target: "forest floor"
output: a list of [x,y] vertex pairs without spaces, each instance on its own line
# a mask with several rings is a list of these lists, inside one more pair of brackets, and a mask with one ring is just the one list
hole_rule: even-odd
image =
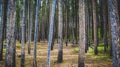
[[[54,50],[51,51],[51,67],[77,67],[78,61],[78,47],[74,47],[70,44],[67,46],[66,47],[64,43],[63,50],[63,60],[65,60],[61,63],[56,63],[58,52],[58,46],[56,43],[54,46]],[[105,53],[103,51],[103,46],[100,46],[99,49],[99,53],[98,55],[94,55],[93,50],[93,48],[89,48],[89,50],[87,54],[86,52],[85,59],[85,67],[112,67],[112,64],[111,59],[108,53],[109,52]],[[37,66],[40,67],[46,67],[47,57],[47,53],[48,49],[47,49],[48,47],[47,42],[40,42],[42,43],[37,43]],[[25,50],[25,64],[26,66],[24,67],[33,67],[33,52],[34,46],[33,48],[33,43],[30,44],[32,44],[31,47],[31,53],[29,56],[28,51],[27,47],[28,48],[27,44],[26,43]],[[21,44],[19,43],[17,43],[16,48],[16,67],[20,67],[20,59],[19,55],[21,54]],[[4,61],[0,61],[0,67],[4,67],[4,62],[6,61],[2,60]],[[5,47],[3,51],[4,51],[4,59],[5,57]]]

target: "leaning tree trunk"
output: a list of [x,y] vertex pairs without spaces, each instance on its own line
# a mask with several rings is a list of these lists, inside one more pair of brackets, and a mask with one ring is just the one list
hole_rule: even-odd
[[38,37],[37,39],[38,35],[38,28],[39,22],[38,24],[39,20],[39,16],[40,4],[40,2],[42,1],[38,0],[37,0],[36,4],[37,2],[36,9],[36,13],[35,24],[35,28],[34,41],[34,56],[33,63],[33,67],[37,67],[36,57],[37,51],[37,46],[36,48],[37,41]]
[[[15,50],[14,52],[15,40],[15,5],[16,1],[14,0],[9,0],[8,3],[8,13],[7,26],[7,37],[6,50],[6,54],[5,67],[15,67],[14,65],[15,61],[14,63],[15,57],[12,57],[16,54],[14,54]],[[13,61],[13,59],[14,59],[14,60]]]
[[117,4],[118,6],[117,1],[118,0],[109,0],[110,12],[110,17],[111,27],[112,41],[112,55],[113,53],[112,58],[113,63],[112,61],[113,64],[111,65],[114,67],[120,67],[120,41],[119,36],[120,32],[119,34],[120,30],[119,22],[118,13],[118,9]]
[[63,61],[63,45],[62,40],[63,36],[62,38],[62,33],[63,29],[62,31],[63,27],[63,20],[62,7],[62,0],[58,0],[58,60],[56,61],[61,62]]
[[84,60],[85,56],[84,58],[85,54],[85,42],[86,38],[85,33],[86,35],[85,30],[85,0],[79,0],[79,52],[78,63],[78,67],[84,67],[85,66],[84,64]]
[[52,41],[53,36],[53,32],[54,20],[54,16],[56,3],[56,0],[53,0],[52,5],[52,10],[50,12],[51,16],[50,14],[51,18],[50,16],[50,22],[49,33],[48,46],[48,50],[47,63],[47,67],[50,67],[50,56],[51,52],[50,54]]
[[25,67],[25,19],[26,15],[25,17],[26,13],[26,0],[24,0],[23,3],[23,14],[21,23],[22,31],[21,29],[22,35],[22,36],[21,40],[22,44],[21,57],[21,67]]

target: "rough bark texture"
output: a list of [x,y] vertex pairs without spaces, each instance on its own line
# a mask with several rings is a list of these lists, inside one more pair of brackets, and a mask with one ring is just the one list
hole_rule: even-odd
[[62,40],[63,36],[62,38],[62,33],[63,29],[62,31],[63,27],[63,21],[62,8],[62,0],[58,0],[58,62],[62,62],[63,60],[63,45]]
[[[6,58],[5,67],[16,67],[14,65],[15,61],[14,63],[15,57],[12,57],[16,54],[14,53],[15,51],[14,52],[15,44],[15,33],[14,35],[15,31],[15,0],[9,0],[8,3],[8,13],[7,26],[7,38],[6,51]],[[13,59],[14,59],[14,60],[13,61]]]
[[85,33],[86,35],[85,30],[85,1],[83,0],[79,0],[79,52],[78,63],[78,67],[84,67],[86,65],[84,65],[85,51],[85,39],[86,41],[85,37],[86,39]]
[[109,0],[110,12],[110,16],[111,28],[112,42],[112,48],[113,54],[112,52],[113,56],[112,54],[112,62],[113,60],[112,64],[113,62],[112,66],[115,67],[120,67],[120,45],[119,41],[120,43],[119,34],[119,28],[120,30],[119,26],[120,28],[119,24],[118,11],[117,4],[117,0]]

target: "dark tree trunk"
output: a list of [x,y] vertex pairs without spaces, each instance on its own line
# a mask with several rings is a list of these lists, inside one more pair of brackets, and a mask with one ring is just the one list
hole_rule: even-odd
[[[3,4],[0,5],[4,5],[2,6],[2,12],[3,14],[2,14],[3,15],[2,18],[1,18],[2,20],[1,20],[2,22],[1,23],[2,23],[2,26],[0,26],[1,27],[0,32],[2,33],[0,34],[0,40],[1,42],[0,42],[0,61],[3,59],[3,41],[5,38],[6,35],[5,35],[5,31],[6,31],[6,22],[7,22],[7,5],[8,5],[8,0],[5,0],[3,1]],[[2,2],[1,3],[2,3]],[[1,25],[1,24],[0,24]],[[2,38],[2,39],[1,39]]]
[[3,37],[2,39],[3,33],[3,24],[2,19],[3,21],[2,17],[3,19],[2,15],[3,11],[2,5],[3,7],[2,0],[0,0],[0,62],[3,58],[3,39],[2,41]]
[[119,17],[118,13],[118,9],[117,4],[118,6],[117,1],[118,0],[109,0],[110,12],[110,16],[111,28],[112,42],[112,55],[113,53],[112,58],[112,64],[113,62],[112,66],[115,67],[120,67],[120,46],[119,48],[120,45],[120,41],[119,36],[120,32],[119,34],[120,30],[119,20],[118,16]]
[[103,21],[104,33],[104,40],[103,38],[104,42],[104,52],[108,51],[107,50],[107,43],[108,45],[107,40],[107,19],[108,21],[107,16],[107,1],[102,1],[102,6],[103,10],[102,14],[103,12]]

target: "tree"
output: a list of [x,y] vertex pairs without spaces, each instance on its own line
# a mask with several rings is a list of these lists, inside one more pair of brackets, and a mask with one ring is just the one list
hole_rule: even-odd
[[50,67],[50,56],[51,52],[50,54],[52,41],[53,36],[53,32],[54,20],[54,16],[56,3],[56,0],[53,0],[52,5],[52,10],[50,12],[51,16],[50,14],[51,18],[50,16],[50,24],[49,31],[49,35],[48,39],[49,37],[48,42],[48,50],[47,63],[47,67]]
[[104,28],[104,52],[108,51],[107,50],[107,43],[108,45],[107,40],[107,19],[108,21],[107,16],[108,15],[107,12],[108,14],[107,7],[107,0],[103,1],[102,2],[103,5],[102,6],[103,11],[102,9],[103,13],[102,11],[103,15],[103,22],[101,22],[105,25],[103,26]]
[[114,67],[120,67],[120,41],[119,36],[120,32],[119,34],[120,28],[118,27],[120,27],[119,23],[119,19],[118,16],[119,18],[118,11],[117,4],[118,6],[117,1],[118,0],[109,0],[110,12],[110,16],[111,28],[112,42],[112,55],[113,53],[112,58],[113,63],[112,61],[113,64],[111,65]]
[[96,7],[96,0],[92,0],[93,13],[93,22],[94,26],[93,24],[94,30],[94,54],[98,54],[98,48],[97,50],[98,42],[97,29],[97,20]]
[[21,57],[21,67],[24,67],[25,63],[24,60],[25,62],[25,19],[26,15],[25,17],[26,13],[26,0],[24,0],[23,3],[23,12],[21,24],[22,30],[21,29],[22,35],[22,39],[21,40],[22,44]]
[[[5,67],[15,67],[15,61],[14,63],[15,58],[14,54],[15,55],[14,47],[15,49],[15,11],[16,7],[15,6],[16,0],[9,0],[8,3],[8,13],[7,26],[7,37],[6,50],[6,56]],[[14,60],[13,61],[13,59],[14,59]]]
[[62,8],[62,0],[58,0],[58,60],[56,61],[61,62],[63,61],[63,45],[62,40],[63,36],[62,38],[63,25],[63,21]]
[[78,63],[78,67],[84,67],[84,61],[85,55],[84,57],[85,53],[85,43],[86,37],[85,33],[86,35],[85,28],[85,0],[79,0],[79,52]]
[[36,48],[38,34],[38,28],[39,22],[38,24],[39,20],[39,18],[38,20],[39,16],[40,5],[41,1],[40,0],[36,0],[38,1],[35,3],[37,3],[36,7],[36,11],[35,22],[35,27],[34,40],[34,56],[33,63],[33,67],[37,67],[36,57],[37,51],[37,46]]
[[3,58],[2,59],[2,54],[3,50],[2,52],[3,48],[3,39],[2,41],[3,37],[2,39],[3,33],[3,28],[2,15],[2,0],[0,0],[0,62]]

